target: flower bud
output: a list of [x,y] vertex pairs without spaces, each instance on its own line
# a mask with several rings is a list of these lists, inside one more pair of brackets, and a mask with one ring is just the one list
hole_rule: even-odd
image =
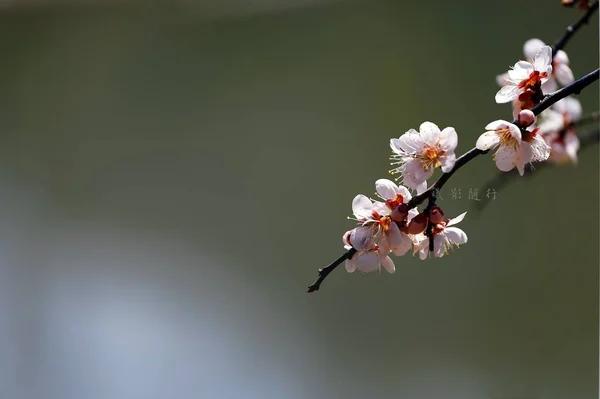
[[422,232],[426,229],[428,222],[428,218],[424,213],[420,213],[411,220],[406,229],[406,233],[411,234],[418,234]]
[[403,222],[406,218],[408,214],[408,205],[404,203],[400,203],[397,207],[393,209],[390,216],[393,221],[397,222]]
[[523,127],[524,128],[531,126],[536,121],[536,117],[532,111],[528,109],[524,109],[519,112],[518,117],[517,116],[519,126]]
[[433,206],[430,211],[429,215],[431,223],[436,224],[440,223],[444,221],[444,213],[441,208],[437,206]]

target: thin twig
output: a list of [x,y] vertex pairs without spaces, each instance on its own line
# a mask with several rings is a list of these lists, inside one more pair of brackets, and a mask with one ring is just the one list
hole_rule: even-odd
[[599,0],[597,0],[590,4],[585,14],[574,24],[568,26],[565,32],[561,38],[552,46],[553,56],[558,51],[564,48],[567,43],[570,39],[583,25],[588,23],[590,18],[593,14],[598,8],[599,4]]
[[310,286],[308,288],[307,292],[310,293],[319,290],[321,284],[325,279],[331,271],[338,267],[341,263],[348,259],[351,259],[353,255],[357,252],[355,248],[351,248],[332,263],[326,267],[318,270],[319,276],[316,282]]

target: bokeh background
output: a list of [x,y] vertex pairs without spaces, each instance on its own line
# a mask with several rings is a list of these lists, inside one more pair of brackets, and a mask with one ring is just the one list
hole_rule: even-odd
[[[397,273],[361,275],[336,270],[316,294],[305,294],[318,269],[342,254],[341,234],[353,225],[346,219],[355,193],[373,194],[375,179],[388,176],[389,140],[426,120],[458,129],[460,153],[470,149],[488,121],[510,117],[510,106],[494,104],[495,77],[521,57],[523,41],[534,36],[552,44],[581,12],[560,7],[558,0],[484,2],[318,1],[196,1],[68,2],[12,0],[0,3],[0,395],[9,399],[310,398],[492,398],[496,399],[595,398],[598,393],[598,149],[587,149],[577,166],[543,169],[531,179],[519,179],[501,191],[482,213],[475,212],[467,191],[481,187],[497,171],[490,157],[480,157],[455,175],[447,185],[440,202],[449,217],[470,210],[461,226],[469,235],[469,243],[446,258],[422,262],[408,255],[396,261]],[[598,25],[596,16],[566,47],[576,77],[598,67]],[[598,84],[580,94],[586,112],[598,109]],[[461,190],[461,198],[452,199],[451,189]]]

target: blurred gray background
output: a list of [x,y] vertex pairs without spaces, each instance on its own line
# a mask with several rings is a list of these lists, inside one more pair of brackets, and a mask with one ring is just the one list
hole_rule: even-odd
[[[598,149],[582,152],[579,166],[547,168],[531,179],[520,179],[501,191],[482,214],[470,211],[462,225],[470,242],[447,258],[422,262],[409,255],[396,259],[397,274],[350,274],[337,269],[314,295],[304,293],[318,269],[342,254],[341,236],[350,226],[351,199],[358,193],[372,195],[376,178],[388,177],[389,140],[426,120],[458,129],[460,154],[473,146],[488,121],[510,118],[510,106],[494,104],[495,77],[521,58],[523,41],[534,36],[552,44],[580,14],[553,1],[506,0],[501,2],[297,1],[64,2],[4,0],[0,9],[0,343],[0,398],[14,399],[311,398],[494,398],[499,399],[596,398],[598,389]],[[480,187],[497,171],[490,157],[480,157],[455,175],[443,191],[441,204],[450,218],[473,207],[467,190]],[[598,25],[596,16],[566,47],[576,77],[598,67]],[[584,112],[598,110],[598,84],[581,94]],[[452,189],[461,189],[461,199],[451,199]]]

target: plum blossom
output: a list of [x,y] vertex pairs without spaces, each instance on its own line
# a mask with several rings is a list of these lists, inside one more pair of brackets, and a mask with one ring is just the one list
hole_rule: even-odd
[[499,170],[506,172],[511,170],[516,166],[521,176],[524,174],[524,167],[527,163],[543,161],[547,159],[550,152],[550,148],[539,134],[537,134],[537,129],[529,130],[522,130],[517,126],[509,122],[502,120],[497,120],[490,123],[485,127],[486,131],[477,140],[476,147],[481,150],[488,150],[497,147],[499,148],[494,155],[494,160]]
[[[434,225],[432,230],[433,240],[433,253],[435,257],[442,257],[448,254],[451,249],[455,246],[458,247],[463,244],[467,243],[467,234],[461,229],[453,226],[461,222],[464,218],[467,212],[465,212],[455,218],[447,220],[446,222],[441,222]],[[427,259],[429,255],[429,238],[424,234],[419,234],[415,239],[415,253],[419,251],[419,256],[421,260]]]
[[381,265],[389,273],[395,273],[395,264],[391,258],[379,248],[375,248],[368,252],[360,254],[359,253],[355,254],[352,258],[345,261],[345,267],[347,272],[352,273],[357,270],[366,273],[381,270]]
[[[546,83],[542,86],[542,90],[546,93],[556,91],[558,88],[557,82],[562,86],[566,86],[574,81],[574,76],[569,64],[569,58],[565,51],[559,50],[553,55],[552,62],[552,74]],[[541,51],[543,47],[547,46],[542,40],[534,38],[529,40],[524,44],[523,51],[525,56],[529,59],[534,59],[537,53]]]
[[577,153],[580,146],[580,141],[572,124],[580,120],[582,111],[580,101],[573,97],[568,97],[555,104],[554,107],[543,112],[541,116],[541,122],[539,125],[539,133],[551,148],[550,155],[548,161],[555,163],[577,163],[578,159]]
[[[391,212],[390,216],[393,224],[405,222],[408,217],[408,223],[418,212],[415,210],[409,210],[406,204],[412,197],[410,193],[406,187],[396,185],[395,183],[387,179],[378,179],[376,183],[377,194],[386,201],[385,203]],[[410,250],[412,243],[411,237],[400,229],[399,236],[394,233],[392,235],[388,234],[388,244],[392,252],[397,256],[401,256],[405,254]]]
[[506,83],[496,94],[495,99],[497,103],[506,103],[518,99],[523,102],[527,98],[518,98],[528,93],[530,97],[540,96],[541,86],[549,80],[552,72],[552,49],[548,46],[543,46],[536,54],[532,62],[526,61],[518,61],[511,70],[507,72]]
[[453,169],[456,157],[454,152],[458,142],[457,133],[453,127],[447,127],[441,131],[436,124],[429,122],[425,122],[420,125],[419,132],[411,129],[397,139],[390,139],[390,146],[394,154],[391,158],[393,160],[392,165],[398,166],[390,172],[401,174],[404,184],[410,188],[415,189],[418,193],[424,191],[427,187],[426,180],[432,176],[435,168],[440,167],[444,173]]

